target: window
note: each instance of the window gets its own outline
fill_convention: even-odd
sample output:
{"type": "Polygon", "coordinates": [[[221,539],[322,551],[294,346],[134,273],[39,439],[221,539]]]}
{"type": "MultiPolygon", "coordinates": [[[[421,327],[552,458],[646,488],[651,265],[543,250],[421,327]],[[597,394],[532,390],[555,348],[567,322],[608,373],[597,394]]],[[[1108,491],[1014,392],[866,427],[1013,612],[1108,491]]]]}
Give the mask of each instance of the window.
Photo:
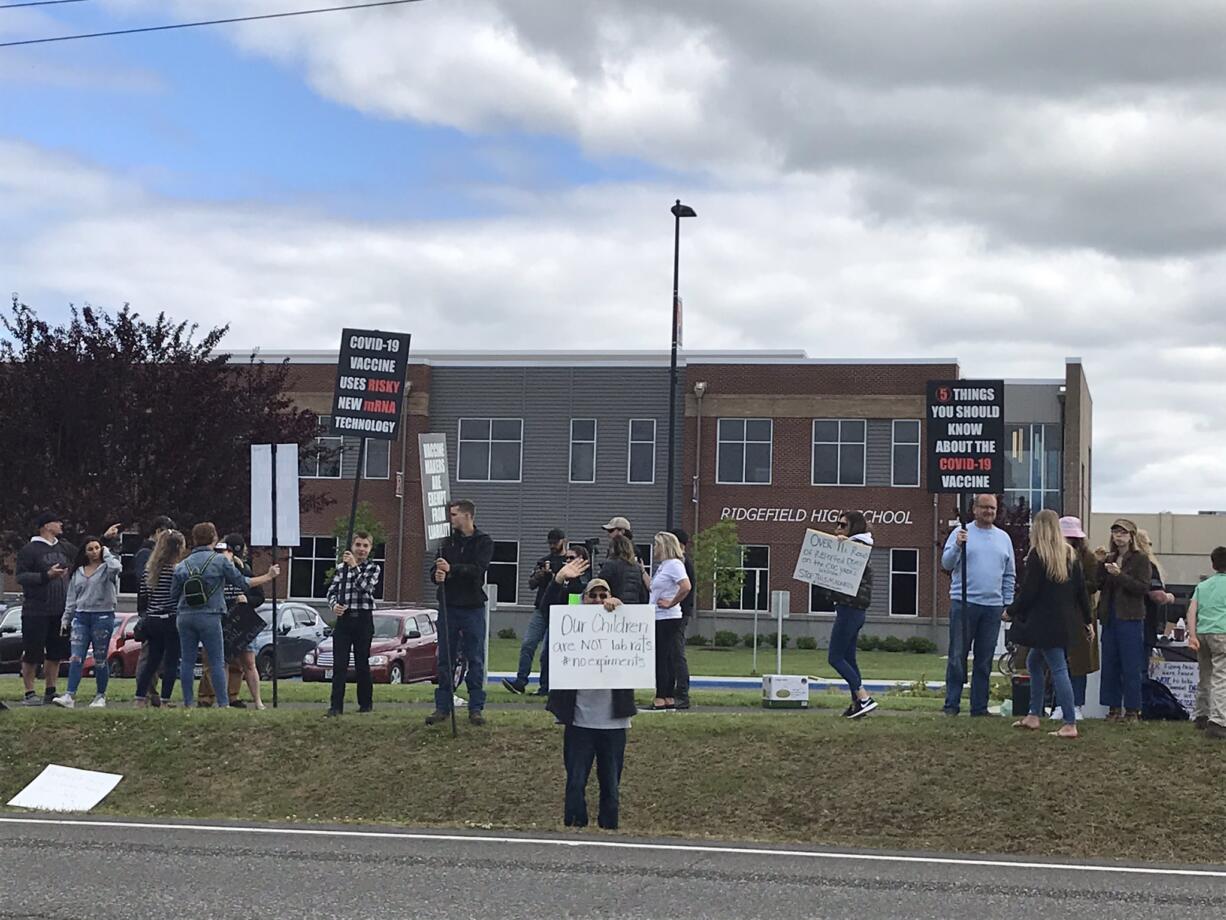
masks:
{"type": "Polygon", "coordinates": [[[656,421],[652,419],[631,419],[629,423],[628,484],[655,484],[655,447],[656,421]]]}
{"type": "Polygon", "coordinates": [[[828,592],[823,592],[815,585],[810,585],[810,598],[809,611],[812,613],[835,613],[834,604],[828,592]]]}
{"type": "Polygon", "coordinates": [[[366,452],[365,467],[362,475],[367,479],[388,479],[390,475],[390,453],[391,441],[382,439],[367,439],[365,448],[366,452]]]}
{"type": "Polygon", "coordinates": [[[307,607],[294,607],[293,612],[296,623],[301,626],[308,627],[313,627],[315,624],[315,619],[316,615],[312,609],[307,607]]]}
{"type": "Polygon", "coordinates": [[[920,422],[916,420],[892,420],[892,485],[896,487],[918,487],[920,483],[920,422]]]}
{"type": "Polygon", "coordinates": [[[523,419],[459,419],[458,480],[480,482],[517,482],[521,481],[523,419]]]}
{"type": "Polygon", "coordinates": [[[322,416],[318,418],[319,430],[312,447],[309,447],[300,454],[300,476],[304,478],[326,478],[339,479],[341,475],[341,455],[343,447],[343,438],[326,435],[330,425],[330,417],[322,416]]]}
{"type": "Polygon", "coordinates": [[[596,451],[597,423],[595,419],[572,419],[570,427],[570,483],[592,483],[596,481],[596,451]]]}
{"type": "Polygon", "coordinates": [[[1014,507],[1022,500],[1033,514],[1045,508],[1062,513],[1062,479],[1061,470],[1063,455],[1058,424],[1036,424],[1007,425],[1005,440],[1005,501],[1007,506],[1014,507]]]}
{"type": "Polygon", "coordinates": [[[865,486],[865,440],[866,424],[864,420],[827,419],[813,421],[812,476],[812,485],[865,486]]]}
{"type": "Polygon", "coordinates": [[[722,599],[717,599],[717,607],[721,609],[746,610],[759,610],[764,611],[769,609],[769,546],[742,545],[741,550],[741,561],[740,568],[745,575],[741,596],[730,601],[722,599]]]}
{"type": "Polygon", "coordinates": [[[423,637],[434,634],[436,629],[428,616],[419,616],[415,618],[417,624],[417,628],[423,637]]]}
{"type": "Polygon", "coordinates": [[[652,562],[654,550],[654,542],[640,543],[634,545],[636,555],[638,559],[645,563],[650,571],[652,567],[652,562]]]}
{"type": "MultiPolygon", "coordinates": [[[[296,598],[324,599],[333,573],[337,565],[337,540],[333,537],[318,536],[312,537],[304,536],[299,546],[291,550],[289,596],[296,598]]],[[[385,562],[385,544],[379,543],[374,546],[369,559],[379,564],[382,574],[374,594],[376,598],[382,599],[386,575],[385,562]]]]}
{"type": "Polygon", "coordinates": [[[496,585],[498,590],[498,604],[518,604],[519,560],[519,544],[515,541],[495,541],[492,559],[487,571],[487,584],[496,585]]]}
{"type": "Polygon", "coordinates": [[[915,549],[890,549],[890,575],[889,614],[897,616],[918,616],[918,594],[919,580],[918,576],[919,552],[915,549]]]}
{"type": "Polygon", "coordinates": [[[771,480],[772,440],[772,419],[719,419],[717,438],[717,484],[769,484],[771,480]]]}

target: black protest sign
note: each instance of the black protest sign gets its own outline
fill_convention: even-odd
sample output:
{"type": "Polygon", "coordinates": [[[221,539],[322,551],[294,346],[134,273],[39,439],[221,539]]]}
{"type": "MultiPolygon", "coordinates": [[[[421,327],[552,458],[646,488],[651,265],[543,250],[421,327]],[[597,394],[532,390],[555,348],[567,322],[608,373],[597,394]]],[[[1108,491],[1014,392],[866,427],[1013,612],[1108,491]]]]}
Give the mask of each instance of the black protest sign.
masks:
{"type": "Polygon", "coordinates": [[[411,335],[373,330],[343,329],[331,421],[331,432],[335,435],[349,435],[375,439],[396,440],[404,392],[411,335]]]}
{"type": "Polygon", "coordinates": [[[244,651],[268,625],[250,603],[236,603],[230,607],[222,619],[223,639],[227,660],[244,651]]]}
{"type": "Polygon", "coordinates": [[[1002,493],[1004,489],[1004,381],[953,380],[949,381],[929,381],[927,387],[928,489],[934,493],[1002,493]]]}
{"type": "Polygon", "coordinates": [[[427,551],[435,551],[447,539],[451,531],[448,509],[450,498],[446,437],[442,434],[418,434],[422,495],[423,517],[427,551]]]}

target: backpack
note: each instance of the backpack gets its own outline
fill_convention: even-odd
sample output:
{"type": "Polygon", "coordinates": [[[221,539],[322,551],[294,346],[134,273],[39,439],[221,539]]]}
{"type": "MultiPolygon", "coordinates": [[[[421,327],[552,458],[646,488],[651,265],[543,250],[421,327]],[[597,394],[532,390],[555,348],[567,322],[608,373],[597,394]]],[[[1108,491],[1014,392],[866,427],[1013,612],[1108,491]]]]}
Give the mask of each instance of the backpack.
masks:
{"type": "Polygon", "coordinates": [[[1150,720],[1186,721],[1189,717],[1188,712],[1164,683],[1145,677],[1142,688],[1142,719],[1150,720]]]}
{"type": "Polygon", "coordinates": [[[185,564],[188,572],[188,576],[183,585],[183,597],[188,607],[196,608],[205,607],[216,589],[216,585],[212,590],[207,589],[203,576],[211,564],[217,557],[213,554],[201,569],[195,570],[185,564]]]}

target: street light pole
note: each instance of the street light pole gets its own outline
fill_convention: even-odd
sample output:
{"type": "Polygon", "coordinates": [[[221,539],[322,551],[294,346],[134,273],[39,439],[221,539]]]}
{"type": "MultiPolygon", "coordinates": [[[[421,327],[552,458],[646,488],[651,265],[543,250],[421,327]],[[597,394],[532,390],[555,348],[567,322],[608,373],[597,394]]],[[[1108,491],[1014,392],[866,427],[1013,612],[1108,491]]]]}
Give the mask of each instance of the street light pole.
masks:
{"type": "Polygon", "coordinates": [[[693,208],[683,205],[678,198],[671,209],[675,222],[672,310],[671,354],[669,392],[669,417],[667,465],[666,525],[670,530],[676,527],[674,516],[676,421],[676,405],[678,374],[677,357],[679,342],[680,311],[679,290],[679,260],[680,222],[683,217],[697,217],[693,208]]]}

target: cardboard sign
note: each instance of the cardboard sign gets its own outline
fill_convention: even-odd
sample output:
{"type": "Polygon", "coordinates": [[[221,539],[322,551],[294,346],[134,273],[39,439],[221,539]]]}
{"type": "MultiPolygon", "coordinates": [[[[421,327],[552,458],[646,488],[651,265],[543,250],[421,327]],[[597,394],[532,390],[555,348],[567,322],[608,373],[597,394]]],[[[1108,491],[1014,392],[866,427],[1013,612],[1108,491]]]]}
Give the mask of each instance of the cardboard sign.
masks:
{"type": "MultiPolygon", "coordinates": [[[[299,505],[299,468],[297,444],[277,444],[276,449],[276,526],[278,546],[296,546],[301,543],[299,505]]],[[[251,546],[271,546],[273,530],[272,505],[272,444],[252,444],[251,452],[251,546]]]]}
{"type": "Polygon", "coordinates": [[[9,806],[33,809],[57,811],[89,811],[105,798],[122,780],[122,775],[85,770],[49,764],[35,779],[8,802],[9,806]]]}
{"type": "Polygon", "coordinates": [[[377,439],[396,440],[405,386],[410,340],[410,335],[372,330],[344,329],[342,335],[331,421],[331,433],[377,439]]]}
{"type": "Polygon", "coordinates": [[[927,470],[929,491],[935,493],[1004,493],[1004,385],[1002,380],[928,381],[926,421],[928,457],[927,470]]]}
{"type": "Polygon", "coordinates": [[[449,537],[451,530],[448,508],[450,496],[446,436],[442,434],[419,434],[418,439],[424,528],[427,551],[435,551],[449,537]]]}
{"type": "Polygon", "coordinates": [[[550,609],[549,640],[549,683],[552,689],[635,689],[655,687],[655,606],[650,604],[621,605],[610,613],[601,605],[553,605],[550,609]]]}
{"type": "Polygon", "coordinates": [[[237,603],[228,609],[222,620],[224,649],[227,659],[231,658],[244,651],[268,625],[250,603],[237,603]]]}
{"type": "Polygon", "coordinates": [[[856,541],[838,539],[831,535],[810,529],[806,533],[796,565],[793,577],[797,580],[820,586],[839,593],[853,596],[857,594],[865,568],[871,555],[871,547],[856,541]]]}
{"type": "Polygon", "coordinates": [[[1190,715],[1194,712],[1199,683],[1199,664],[1194,661],[1172,660],[1151,661],[1149,677],[1165,685],[1190,715]]]}

